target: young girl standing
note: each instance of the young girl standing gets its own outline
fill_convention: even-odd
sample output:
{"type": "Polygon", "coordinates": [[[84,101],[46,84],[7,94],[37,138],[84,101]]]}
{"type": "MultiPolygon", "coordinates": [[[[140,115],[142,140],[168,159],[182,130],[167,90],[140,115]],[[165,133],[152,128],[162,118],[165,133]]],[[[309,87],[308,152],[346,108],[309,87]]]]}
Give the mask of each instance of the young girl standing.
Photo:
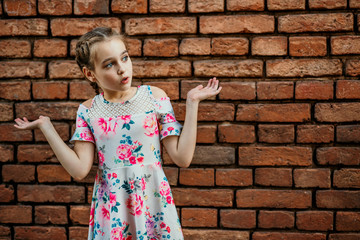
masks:
{"type": "Polygon", "coordinates": [[[78,109],[76,123],[76,130],[70,142],[74,144],[74,149],[69,148],[60,138],[48,117],[40,116],[37,120],[30,122],[25,118],[17,118],[15,127],[22,129],[29,129],[40,128],[53,150],[57,158],[70,175],[77,180],[82,179],[88,174],[93,163],[95,148],[98,155],[99,167],[95,180],[90,215],[90,223],[88,239],[177,239],[183,239],[180,223],[168,181],[164,174],[161,163],[160,150],[160,140],[173,161],[180,167],[189,167],[195,149],[196,139],[198,106],[200,101],[218,94],[221,89],[216,78],[210,79],[206,87],[199,86],[189,91],[187,95],[186,106],[186,115],[183,128],[176,120],[170,101],[165,92],[159,88],[144,85],[137,87],[132,87],[132,64],[125,46],[123,37],[110,28],[97,28],[82,36],[76,46],[76,60],[82,71],[91,84],[100,88],[102,92],[81,104],[78,109]]]}

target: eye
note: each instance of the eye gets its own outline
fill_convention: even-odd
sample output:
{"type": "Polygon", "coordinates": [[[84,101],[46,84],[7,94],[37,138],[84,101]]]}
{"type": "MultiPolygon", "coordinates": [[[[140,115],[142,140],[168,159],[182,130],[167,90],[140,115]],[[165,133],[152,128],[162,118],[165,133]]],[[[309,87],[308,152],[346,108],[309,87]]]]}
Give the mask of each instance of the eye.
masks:
{"type": "Polygon", "coordinates": [[[124,55],[126,56],[122,57],[122,61],[125,62],[128,60],[129,56],[128,55],[124,55]]]}
{"type": "Polygon", "coordinates": [[[110,68],[114,65],[112,63],[108,63],[105,67],[106,68],[110,68]]]}

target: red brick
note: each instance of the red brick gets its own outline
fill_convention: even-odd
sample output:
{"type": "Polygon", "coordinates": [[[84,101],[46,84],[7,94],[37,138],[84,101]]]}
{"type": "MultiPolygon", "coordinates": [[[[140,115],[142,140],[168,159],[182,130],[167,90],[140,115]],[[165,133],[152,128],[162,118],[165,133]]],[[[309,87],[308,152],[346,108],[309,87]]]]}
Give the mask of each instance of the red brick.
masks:
{"type": "Polygon", "coordinates": [[[316,206],[319,208],[334,208],[338,209],[355,208],[359,208],[360,206],[359,197],[360,199],[360,191],[356,191],[336,190],[320,190],[316,192],[316,206]]]}
{"type": "Polygon", "coordinates": [[[75,0],[74,3],[74,14],[77,15],[88,15],[105,14],[109,14],[109,0],[102,1],[92,0],[75,0]]]}
{"type": "Polygon", "coordinates": [[[217,186],[251,186],[253,181],[252,180],[253,176],[252,175],[252,170],[250,169],[216,169],[216,178],[215,176],[217,186]]]}
{"type": "Polygon", "coordinates": [[[186,169],[182,168],[181,168],[180,171],[179,183],[184,185],[197,186],[214,186],[214,169],[191,168],[186,169]]]}
{"type": "Polygon", "coordinates": [[[39,116],[42,115],[50,117],[53,120],[74,120],[76,116],[76,112],[79,104],[74,102],[40,102],[38,103],[19,103],[15,104],[16,113],[16,117],[21,117],[26,116],[29,120],[33,120],[38,119],[39,116]]]}
{"type": "Polygon", "coordinates": [[[119,32],[121,31],[121,20],[118,18],[59,18],[51,20],[51,28],[52,36],[80,36],[93,29],[97,27],[110,27],[114,29],[119,32]]]}
{"type": "Polygon", "coordinates": [[[176,39],[146,39],[144,42],[143,50],[144,56],[148,56],[169,57],[173,57],[178,56],[179,51],[178,48],[178,40],[176,39]]]}
{"type": "Polygon", "coordinates": [[[330,174],[331,174],[329,169],[295,169],[294,172],[294,179],[295,187],[300,188],[316,188],[314,187],[323,188],[330,188],[331,184],[330,174]]]}
{"type": "Polygon", "coordinates": [[[326,234],[318,233],[311,233],[283,232],[253,232],[255,233],[251,236],[254,237],[251,239],[256,240],[276,240],[280,239],[285,240],[295,240],[293,239],[300,240],[326,240],[326,234]]]}
{"type": "Polygon", "coordinates": [[[183,227],[217,227],[217,209],[205,208],[182,208],[181,215],[181,223],[183,227]]]}
{"type": "Polygon", "coordinates": [[[307,230],[320,231],[324,231],[333,230],[333,212],[327,211],[303,211],[301,212],[297,212],[296,215],[296,225],[299,230],[307,230]]]}
{"type": "Polygon", "coordinates": [[[93,190],[93,186],[87,186],[87,203],[91,203],[92,201],[93,190]]]}
{"type": "Polygon", "coordinates": [[[327,143],[334,142],[334,126],[332,125],[298,125],[297,130],[297,142],[300,143],[327,143]]]}
{"type": "Polygon", "coordinates": [[[224,0],[189,0],[188,4],[188,8],[190,13],[197,13],[216,12],[223,12],[224,10],[224,0]]]}
{"type": "Polygon", "coordinates": [[[13,162],[14,160],[14,147],[11,145],[0,144],[0,162],[13,162]]]}
{"type": "Polygon", "coordinates": [[[0,121],[12,121],[13,119],[13,104],[11,103],[0,103],[0,121]]]}
{"type": "Polygon", "coordinates": [[[280,16],[278,20],[278,26],[279,32],[293,33],[304,32],[328,32],[349,31],[353,30],[354,17],[352,13],[328,13],[326,14],[310,14],[294,15],[290,15],[280,16]]]}
{"type": "Polygon", "coordinates": [[[219,95],[219,99],[224,100],[255,100],[256,96],[255,82],[223,82],[222,84],[221,82],[222,89],[219,95]]]}
{"type": "Polygon", "coordinates": [[[252,125],[242,125],[234,124],[224,123],[220,125],[219,124],[218,131],[219,142],[238,143],[253,143],[256,141],[255,132],[255,127],[252,125]]]}
{"type": "Polygon", "coordinates": [[[56,16],[63,15],[70,15],[72,12],[72,0],[38,0],[38,10],[41,15],[58,15],[56,16]]]}
{"type": "Polygon", "coordinates": [[[210,38],[186,38],[181,41],[179,49],[181,55],[210,55],[211,48],[210,45],[210,38]]]}
{"type": "Polygon", "coordinates": [[[267,5],[267,6],[270,11],[279,10],[305,10],[305,0],[268,0],[267,5]]]}
{"type": "Polygon", "coordinates": [[[58,61],[54,61],[50,62],[48,67],[49,69],[49,77],[52,79],[61,79],[65,78],[69,79],[74,78],[83,78],[83,74],[74,60],[62,60],[58,61]]]}
{"type": "Polygon", "coordinates": [[[54,186],[48,185],[18,185],[17,191],[18,201],[21,202],[36,202],[40,203],[45,202],[68,203],[85,203],[85,191],[84,187],[76,186],[66,186],[58,185],[54,186]]]}
{"type": "Polygon", "coordinates": [[[117,13],[133,13],[142,14],[147,13],[147,1],[145,0],[130,1],[124,0],[113,0],[111,3],[111,8],[112,12],[117,13]]]}
{"type": "Polygon", "coordinates": [[[289,143],[294,142],[295,136],[294,126],[292,125],[281,125],[259,124],[258,126],[258,130],[259,142],[274,143],[289,143]]]}
{"type": "Polygon", "coordinates": [[[260,60],[202,60],[198,61],[194,61],[193,65],[194,67],[194,72],[195,76],[202,77],[211,77],[215,76],[220,77],[261,77],[263,74],[263,62],[260,60]]]}
{"type": "Polygon", "coordinates": [[[15,128],[13,123],[6,123],[4,124],[0,124],[0,141],[13,142],[22,142],[27,141],[25,142],[32,141],[33,138],[31,130],[20,130],[16,128],[15,128]]]}
{"type": "Polygon", "coordinates": [[[333,181],[333,185],[338,188],[360,188],[360,170],[358,169],[346,169],[342,168],[344,169],[336,170],[334,172],[333,181]]]}
{"type": "MultiPolygon", "coordinates": [[[[4,240],[10,240],[11,238],[11,232],[10,227],[0,226],[0,238],[4,240]]],[[[1,3],[0,5],[0,15],[1,13],[1,3]]]]}
{"type": "Polygon", "coordinates": [[[266,73],[267,77],[303,77],[308,76],[315,77],[333,75],[342,75],[342,62],[337,59],[278,59],[276,60],[268,60],[266,63],[266,73]]]}
{"type": "Polygon", "coordinates": [[[33,95],[34,99],[66,99],[67,97],[68,83],[63,81],[53,81],[49,82],[45,81],[40,81],[42,82],[33,82],[33,89],[32,87],[33,95]]]}
{"type": "Polygon", "coordinates": [[[156,17],[152,18],[131,18],[125,21],[126,34],[131,35],[137,35],[166,34],[185,34],[187,33],[192,34],[196,33],[197,28],[196,21],[196,17],[156,17]]]}
{"type": "Polygon", "coordinates": [[[316,149],[316,158],[318,162],[318,164],[323,165],[360,165],[360,148],[356,147],[322,147],[316,149]]]}
{"type": "Polygon", "coordinates": [[[330,234],[329,236],[329,240],[358,240],[360,238],[360,234],[354,233],[337,233],[333,234],[330,234]]]}
{"type": "Polygon", "coordinates": [[[126,38],[126,47],[130,56],[141,56],[142,54],[142,41],[138,39],[136,39],[126,38]]]}
{"type": "MultiPolygon", "coordinates": [[[[181,82],[181,99],[187,99],[187,93],[192,89],[198,86],[199,85],[203,85],[201,86],[206,87],[208,83],[208,81],[204,81],[190,80],[184,80],[182,81],[181,82]]],[[[208,100],[216,100],[216,96],[214,96],[207,99],[208,100]]]]}
{"type": "Polygon", "coordinates": [[[2,205],[4,206],[0,206],[0,222],[3,223],[31,223],[32,221],[32,208],[31,206],[19,205],[2,205]]]}
{"type": "Polygon", "coordinates": [[[216,230],[188,229],[183,229],[184,238],[188,240],[226,240],[230,239],[235,240],[246,240],[250,239],[250,235],[248,231],[244,231],[224,230],[216,230]]]}
{"type": "MultiPolygon", "coordinates": [[[[233,121],[234,119],[235,111],[235,107],[233,104],[229,103],[200,103],[199,107],[198,116],[198,121],[233,121]]],[[[176,114],[177,120],[182,121],[184,121],[185,117],[186,104],[180,103],[178,104],[173,104],[173,108],[176,114]]]]}
{"type": "Polygon", "coordinates": [[[34,45],[34,56],[37,57],[66,57],[67,55],[67,41],[58,39],[38,39],[40,40],[35,40],[34,45]]]}
{"type": "Polygon", "coordinates": [[[168,180],[170,185],[172,186],[176,186],[178,182],[178,178],[179,172],[178,174],[179,170],[177,167],[164,167],[163,169],[168,180]]]}
{"type": "Polygon", "coordinates": [[[288,168],[256,168],[255,171],[255,184],[263,186],[269,186],[288,187],[292,187],[292,169],[288,168]]]}
{"type": "Polygon", "coordinates": [[[1,184],[0,185],[0,202],[10,202],[14,200],[14,190],[13,185],[1,184]]]}
{"type": "Polygon", "coordinates": [[[8,16],[35,16],[36,14],[36,0],[15,0],[17,1],[11,0],[4,0],[4,12],[6,12],[8,16]]]}
{"type": "MultiPolygon", "coordinates": [[[[61,123],[53,122],[52,124],[62,140],[64,141],[68,141],[70,140],[69,135],[69,125],[66,123],[61,123]]],[[[35,141],[38,142],[43,142],[47,141],[47,140],[39,128],[34,130],[35,137],[35,141]]]]}
{"type": "Polygon", "coordinates": [[[349,6],[351,7],[349,8],[360,8],[360,2],[357,1],[359,0],[350,0],[349,6]]]}
{"type": "Polygon", "coordinates": [[[17,151],[17,158],[19,162],[28,162],[32,163],[37,162],[48,162],[53,163],[58,162],[53,151],[52,151],[50,146],[48,144],[44,145],[19,145],[17,151]]]}
{"type": "Polygon", "coordinates": [[[82,240],[87,238],[88,236],[88,227],[69,227],[69,238],[72,240],[82,240]]]}
{"type": "Polygon", "coordinates": [[[50,182],[69,182],[71,181],[71,177],[64,168],[60,165],[38,165],[37,168],[37,175],[38,181],[39,183],[50,182]]]}
{"type": "Polygon", "coordinates": [[[293,228],[295,220],[293,212],[285,211],[270,211],[262,210],[259,212],[258,219],[258,227],[261,228],[268,228],[266,229],[277,228],[284,229],[289,228],[293,228]]]}
{"type": "Polygon", "coordinates": [[[233,190],[223,189],[207,189],[185,188],[173,188],[172,190],[175,202],[175,205],[180,206],[200,206],[223,207],[233,207],[233,200],[234,194],[233,190]]]}
{"type": "Polygon", "coordinates": [[[211,54],[214,55],[244,55],[248,54],[249,50],[249,41],[247,38],[223,37],[219,37],[217,38],[212,38],[211,49],[211,54]]]}
{"type": "Polygon", "coordinates": [[[15,239],[44,239],[61,240],[66,239],[66,229],[63,227],[52,227],[47,226],[43,227],[37,226],[16,226],[18,227],[14,227],[15,233],[15,239]]]}
{"type": "Polygon", "coordinates": [[[230,11],[263,11],[264,9],[264,0],[227,0],[227,10],[230,11]]]}
{"type": "Polygon", "coordinates": [[[360,213],[358,212],[337,212],[336,217],[336,230],[339,231],[360,231],[360,213]]]}
{"type": "Polygon", "coordinates": [[[352,102],[354,103],[319,103],[315,104],[315,118],[317,121],[324,122],[344,122],[359,121],[360,119],[360,113],[358,110],[360,106],[360,104],[358,103],[352,102]]]}
{"type": "Polygon", "coordinates": [[[356,80],[338,80],[336,83],[336,98],[341,99],[360,99],[360,81],[356,80]]]}
{"type": "Polygon", "coordinates": [[[30,35],[35,36],[46,36],[48,33],[48,21],[44,19],[34,18],[32,19],[1,19],[0,22],[0,30],[1,28],[0,36],[26,36],[30,35]]]}
{"type": "Polygon", "coordinates": [[[222,227],[227,228],[252,229],[256,227],[256,211],[254,210],[226,210],[224,209],[220,211],[220,223],[222,227]]]}
{"type": "Polygon", "coordinates": [[[265,15],[234,15],[230,16],[200,16],[200,34],[214,34],[237,33],[270,33],[274,32],[275,28],[275,21],[273,16],[265,15]]]}
{"type": "Polygon", "coordinates": [[[153,13],[183,13],[185,10],[185,0],[150,0],[150,12],[153,13]]]}
{"type": "Polygon", "coordinates": [[[252,41],[252,55],[275,56],[282,56],[287,55],[287,37],[254,37],[252,41]]]}
{"type": "Polygon", "coordinates": [[[66,206],[35,206],[35,223],[38,224],[68,224],[67,210],[66,206]]]}
{"type": "MultiPolygon", "coordinates": [[[[11,100],[29,100],[31,99],[30,92],[30,81],[7,81],[5,82],[0,82],[0,92],[1,98],[11,100]]],[[[12,118],[12,113],[11,116],[12,118]]]]}
{"type": "Polygon", "coordinates": [[[360,134],[359,136],[360,130],[360,126],[358,125],[344,125],[342,126],[337,126],[337,142],[360,142],[360,134]]]}
{"type": "Polygon", "coordinates": [[[31,56],[31,45],[29,41],[21,40],[1,40],[0,43],[0,57],[9,58],[26,58],[31,56]]]}
{"type": "Polygon", "coordinates": [[[289,40],[289,48],[290,56],[306,57],[307,56],[326,56],[327,52],[327,41],[326,37],[322,37],[313,36],[309,37],[290,37],[289,40]]]}
{"type": "Polygon", "coordinates": [[[199,143],[215,143],[216,141],[216,135],[217,127],[214,125],[198,125],[197,130],[197,135],[196,142],[199,143]]]}
{"type": "Polygon", "coordinates": [[[8,62],[4,61],[0,63],[0,78],[22,78],[26,77],[35,78],[45,78],[45,73],[46,63],[44,62],[31,61],[19,62],[8,62]]]}
{"type": "Polygon", "coordinates": [[[347,1],[345,0],[309,0],[309,5],[310,9],[345,9],[347,6],[347,1]]]}
{"type": "Polygon", "coordinates": [[[356,54],[360,54],[360,37],[354,36],[339,36],[337,37],[332,37],[331,40],[331,53],[335,55],[356,54]]]}
{"type": "Polygon", "coordinates": [[[239,147],[239,165],[244,166],[310,166],[312,163],[312,149],[308,147],[254,147],[239,147]]]}
{"type": "Polygon", "coordinates": [[[287,190],[275,190],[253,189],[247,189],[243,190],[236,190],[236,200],[238,208],[255,208],[259,207],[266,208],[293,208],[302,209],[311,207],[311,191],[287,190]]]}
{"type": "Polygon", "coordinates": [[[159,81],[154,81],[146,82],[146,85],[149,85],[158,87],[164,90],[169,98],[172,100],[178,100],[179,98],[179,82],[175,81],[171,81],[157,80],[159,81]]]}
{"type": "Polygon", "coordinates": [[[333,97],[333,81],[306,81],[302,82],[296,82],[295,93],[295,98],[298,99],[308,99],[325,100],[332,99],[333,97]]]}
{"type": "Polygon", "coordinates": [[[227,146],[196,146],[192,164],[197,165],[230,165],[235,163],[235,150],[233,147],[227,146]]]}
{"type": "Polygon", "coordinates": [[[350,60],[346,61],[345,71],[347,76],[360,76],[360,60],[350,60]]]}
{"type": "Polygon", "coordinates": [[[257,99],[262,100],[268,100],[285,99],[289,99],[293,98],[293,94],[294,84],[293,82],[258,82],[257,85],[257,99]]]}
{"type": "Polygon", "coordinates": [[[31,182],[35,180],[35,166],[31,165],[3,165],[2,168],[2,178],[4,182],[11,182],[9,181],[18,182],[31,182]]]}
{"type": "Polygon", "coordinates": [[[87,80],[83,80],[85,81],[71,81],[69,91],[70,91],[69,95],[70,99],[79,100],[83,100],[87,99],[92,98],[96,95],[95,92],[95,91],[91,86],[89,81],[87,80]]]}
{"type": "Polygon", "coordinates": [[[170,60],[166,61],[158,60],[149,60],[145,61],[133,61],[133,77],[140,78],[168,77],[191,77],[191,62],[184,60],[170,60]]]}
{"type": "Polygon", "coordinates": [[[87,225],[89,224],[90,212],[90,206],[71,206],[70,209],[70,217],[72,224],[77,225],[87,225]]]}
{"type": "Polygon", "coordinates": [[[283,104],[239,104],[237,109],[236,120],[239,121],[245,121],[268,122],[302,122],[310,120],[310,104],[292,103],[285,103],[283,104]]]}

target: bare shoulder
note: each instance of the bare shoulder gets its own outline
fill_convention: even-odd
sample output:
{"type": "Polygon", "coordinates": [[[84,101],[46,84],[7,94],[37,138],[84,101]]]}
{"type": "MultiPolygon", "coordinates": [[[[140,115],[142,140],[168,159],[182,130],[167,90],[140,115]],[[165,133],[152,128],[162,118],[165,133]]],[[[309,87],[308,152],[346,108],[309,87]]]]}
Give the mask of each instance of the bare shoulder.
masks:
{"type": "Polygon", "coordinates": [[[86,108],[90,108],[91,107],[92,99],[89,99],[82,103],[82,106],[83,104],[86,108]]]}
{"type": "Polygon", "coordinates": [[[154,86],[150,86],[152,92],[155,99],[157,99],[167,97],[167,95],[165,91],[158,87],[154,86]]]}

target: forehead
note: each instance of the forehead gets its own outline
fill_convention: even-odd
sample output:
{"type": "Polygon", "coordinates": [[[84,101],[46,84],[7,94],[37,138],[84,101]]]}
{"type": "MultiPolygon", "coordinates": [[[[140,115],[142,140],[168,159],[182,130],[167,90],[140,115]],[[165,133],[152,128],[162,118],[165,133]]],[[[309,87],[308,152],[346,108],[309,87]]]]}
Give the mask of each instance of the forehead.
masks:
{"type": "Polygon", "coordinates": [[[126,47],[122,40],[118,38],[114,37],[107,40],[96,43],[93,47],[94,58],[95,62],[101,62],[105,59],[113,57],[119,57],[120,54],[126,50],[126,47]]]}

